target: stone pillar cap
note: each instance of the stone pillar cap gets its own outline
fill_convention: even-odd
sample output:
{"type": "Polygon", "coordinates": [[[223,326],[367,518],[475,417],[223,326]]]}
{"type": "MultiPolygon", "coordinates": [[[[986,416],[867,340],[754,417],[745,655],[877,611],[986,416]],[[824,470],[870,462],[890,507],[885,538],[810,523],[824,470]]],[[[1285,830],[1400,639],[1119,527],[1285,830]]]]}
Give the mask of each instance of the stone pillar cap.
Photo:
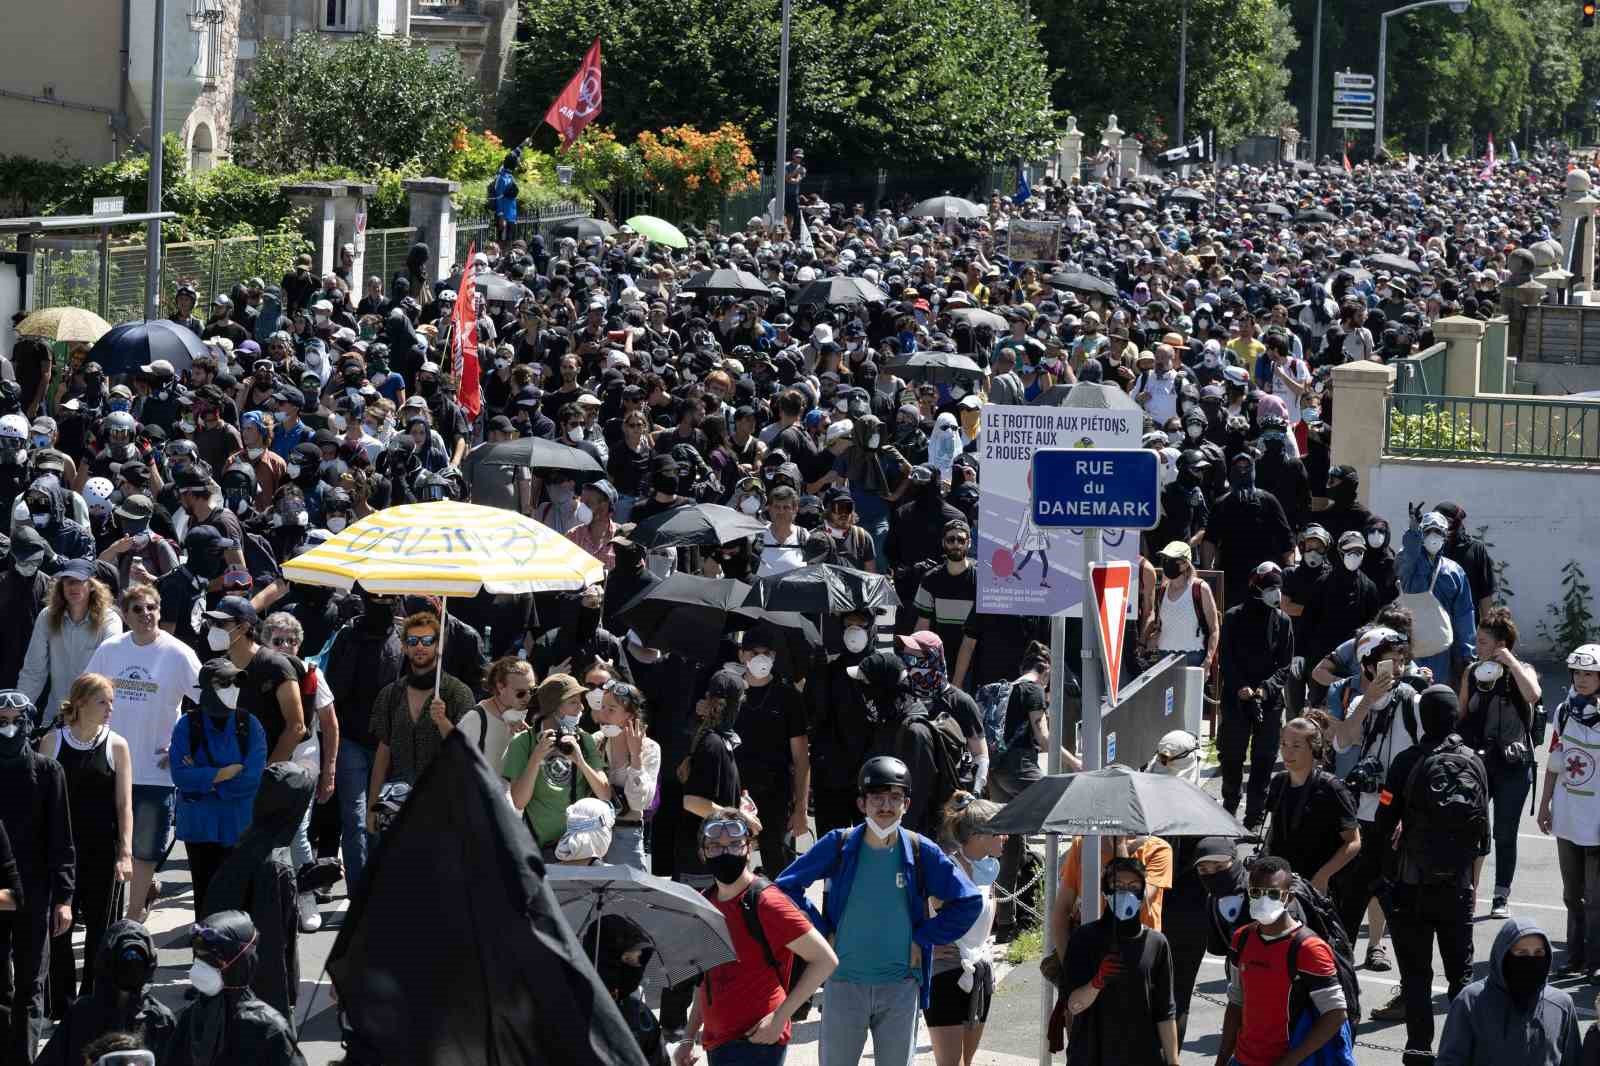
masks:
{"type": "Polygon", "coordinates": [[[403,188],[409,192],[419,192],[443,195],[451,195],[459,191],[460,183],[447,179],[433,177],[405,178],[402,183],[403,188]]]}
{"type": "Polygon", "coordinates": [[[349,183],[341,182],[307,182],[286,184],[279,187],[285,195],[313,198],[340,198],[351,194],[352,188],[364,188],[376,192],[376,186],[353,186],[349,183]]]}

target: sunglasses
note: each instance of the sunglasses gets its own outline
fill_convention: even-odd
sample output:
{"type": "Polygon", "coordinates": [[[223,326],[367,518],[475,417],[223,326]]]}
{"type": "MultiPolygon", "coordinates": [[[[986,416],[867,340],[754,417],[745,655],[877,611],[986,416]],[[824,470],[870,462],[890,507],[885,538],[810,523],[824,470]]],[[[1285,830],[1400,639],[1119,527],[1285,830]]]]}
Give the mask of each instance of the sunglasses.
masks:
{"type": "Polygon", "coordinates": [[[159,605],[147,604],[136,604],[128,608],[129,614],[144,615],[159,615],[159,605]]]}
{"type": "Polygon", "coordinates": [[[531,690],[526,688],[512,690],[513,697],[519,700],[527,698],[530,694],[531,690]]]}
{"type": "Polygon", "coordinates": [[[1252,900],[1259,899],[1264,897],[1277,902],[1285,902],[1291,895],[1290,890],[1284,889],[1250,887],[1248,891],[1248,898],[1252,900]]]}
{"type": "Polygon", "coordinates": [[[298,642],[295,638],[287,636],[273,637],[269,642],[270,646],[276,648],[293,648],[298,646],[298,642]]]}
{"type": "Polygon", "coordinates": [[[437,641],[437,635],[418,636],[408,635],[404,638],[405,647],[433,647],[437,641]]]}

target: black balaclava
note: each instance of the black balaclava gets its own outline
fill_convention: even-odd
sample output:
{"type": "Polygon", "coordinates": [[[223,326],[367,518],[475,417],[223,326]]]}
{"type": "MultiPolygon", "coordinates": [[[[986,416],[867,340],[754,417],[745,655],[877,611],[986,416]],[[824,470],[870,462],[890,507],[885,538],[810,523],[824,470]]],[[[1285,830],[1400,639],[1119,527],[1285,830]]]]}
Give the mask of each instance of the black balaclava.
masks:
{"type": "Polygon", "coordinates": [[[585,957],[594,963],[596,971],[607,990],[618,1001],[628,998],[639,988],[654,953],[648,937],[631,919],[618,915],[609,915],[598,919],[585,930],[581,941],[585,957]],[[623,954],[637,949],[641,956],[638,964],[623,962],[623,954]]]}
{"type": "Polygon", "coordinates": [[[369,633],[378,634],[388,633],[393,629],[396,617],[396,608],[393,598],[373,596],[363,593],[364,608],[361,618],[361,627],[369,633]]]}
{"type": "Polygon", "coordinates": [[[1249,454],[1241,454],[1235,456],[1230,464],[1229,471],[1230,487],[1242,496],[1253,495],[1255,488],[1255,461],[1249,454]]]}
{"type": "Polygon", "coordinates": [[[1436,684],[1430,686],[1421,693],[1418,708],[1418,715],[1424,738],[1436,742],[1449,735],[1455,726],[1459,710],[1457,693],[1447,685],[1436,684]]]}

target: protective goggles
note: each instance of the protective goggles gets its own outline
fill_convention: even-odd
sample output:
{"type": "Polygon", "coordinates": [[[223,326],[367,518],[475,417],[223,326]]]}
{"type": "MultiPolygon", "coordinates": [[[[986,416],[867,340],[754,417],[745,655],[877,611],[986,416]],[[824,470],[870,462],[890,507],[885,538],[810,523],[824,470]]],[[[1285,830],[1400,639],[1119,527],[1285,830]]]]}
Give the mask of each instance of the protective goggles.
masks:
{"type": "Polygon", "coordinates": [[[722,819],[703,823],[701,830],[702,840],[709,842],[716,840],[727,841],[735,841],[747,838],[750,831],[744,822],[733,819],[722,819]]]}

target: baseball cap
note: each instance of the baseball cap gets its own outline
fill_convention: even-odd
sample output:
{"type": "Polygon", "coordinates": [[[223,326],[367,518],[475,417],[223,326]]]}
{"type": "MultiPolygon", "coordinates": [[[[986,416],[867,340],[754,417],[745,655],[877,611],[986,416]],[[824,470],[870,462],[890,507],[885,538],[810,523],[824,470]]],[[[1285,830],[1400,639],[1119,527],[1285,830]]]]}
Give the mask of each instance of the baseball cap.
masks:
{"type": "Polygon", "coordinates": [[[143,521],[148,522],[153,515],[153,503],[149,497],[143,494],[134,494],[124,498],[122,502],[114,509],[114,516],[136,522],[143,521]]]}
{"type": "Polygon", "coordinates": [[[900,684],[906,670],[898,655],[892,652],[880,651],[866,656],[856,665],[847,668],[846,674],[854,680],[876,687],[887,687],[900,684]]]}
{"type": "Polygon", "coordinates": [[[1160,550],[1160,555],[1169,558],[1190,561],[1192,557],[1191,547],[1187,542],[1180,540],[1173,540],[1160,550]]]}
{"type": "Polygon", "coordinates": [[[62,563],[57,572],[57,577],[83,581],[87,581],[94,577],[94,565],[89,559],[71,559],[62,563]]]}
{"type": "Polygon", "coordinates": [[[239,596],[224,596],[218,602],[215,608],[204,612],[203,617],[215,623],[232,622],[242,622],[252,625],[259,623],[259,615],[252,603],[246,598],[239,596]]]}

